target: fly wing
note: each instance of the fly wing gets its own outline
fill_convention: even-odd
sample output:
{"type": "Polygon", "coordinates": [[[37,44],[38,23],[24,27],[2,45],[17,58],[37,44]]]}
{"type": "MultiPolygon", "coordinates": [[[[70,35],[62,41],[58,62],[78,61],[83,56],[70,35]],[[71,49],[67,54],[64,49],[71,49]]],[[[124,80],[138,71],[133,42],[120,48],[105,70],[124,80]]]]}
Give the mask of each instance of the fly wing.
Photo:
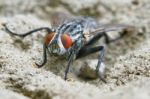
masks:
{"type": "Polygon", "coordinates": [[[95,29],[89,30],[89,35],[95,35],[99,33],[106,33],[106,34],[110,39],[114,39],[120,37],[124,35],[131,35],[134,28],[135,27],[127,25],[121,24],[114,24],[116,25],[112,24],[105,24],[107,25],[102,25],[95,29]]]}
{"type": "Polygon", "coordinates": [[[52,13],[51,18],[51,23],[52,27],[56,29],[59,25],[61,25],[66,21],[70,20],[74,17],[72,15],[67,12],[62,12],[59,11],[52,13]]]}
{"type": "Polygon", "coordinates": [[[91,35],[92,34],[95,35],[95,34],[103,32],[117,31],[123,30],[127,30],[135,28],[132,26],[120,24],[115,24],[117,25],[111,24],[105,24],[107,25],[102,25],[95,29],[93,29],[89,31],[91,35]]]}
{"type": "Polygon", "coordinates": [[[105,37],[107,41],[105,42],[109,42],[116,41],[118,39],[122,38],[124,36],[130,36],[135,33],[134,30],[135,32],[135,27],[129,25],[121,24],[97,24],[97,27],[96,28],[90,27],[91,28],[86,28],[83,33],[85,40],[88,41],[94,37],[95,35],[99,34],[103,34],[105,37]]]}

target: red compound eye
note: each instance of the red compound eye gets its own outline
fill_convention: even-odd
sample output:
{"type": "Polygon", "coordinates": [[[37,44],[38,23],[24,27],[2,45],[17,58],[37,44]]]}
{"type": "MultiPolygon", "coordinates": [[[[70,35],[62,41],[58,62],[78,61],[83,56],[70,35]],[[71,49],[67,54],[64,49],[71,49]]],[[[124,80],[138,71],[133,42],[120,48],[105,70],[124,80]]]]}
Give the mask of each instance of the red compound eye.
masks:
{"type": "Polygon", "coordinates": [[[72,43],[72,41],[70,37],[66,34],[62,34],[61,39],[62,43],[65,49],[66,48],[67,49],[71,47],[72,43]]]}
{"type": "Polygon", "coordinates": [[[45,43],[47,46],[52,39],[55,33],[54,32],[52,33],[48,33],[45,38],[45,43]]]}

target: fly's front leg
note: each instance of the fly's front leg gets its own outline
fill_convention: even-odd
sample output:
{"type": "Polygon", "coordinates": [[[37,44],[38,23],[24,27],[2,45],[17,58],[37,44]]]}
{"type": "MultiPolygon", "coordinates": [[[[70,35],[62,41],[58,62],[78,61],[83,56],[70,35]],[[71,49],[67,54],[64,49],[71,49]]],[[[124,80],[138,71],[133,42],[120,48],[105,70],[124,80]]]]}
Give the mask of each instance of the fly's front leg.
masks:
{"type": "MultiPolygon", "coordinates": [[[[21,37],[25,37],[38,31],[45,30],[49,33],[52,33],[52,30],[48,27],[43,27],[32,30],[25,33],[19,34],[12,31],[8,28],[6,24],[4,24],[5,28],[8,32],[9,34],[21,37]]],[[[34,63],[39,67],[41,67],[45,65],[47,61],[46,49],[47,49],[45,42],[43,45],[43,60],[42,64],[40,64],[34,63]]]]}
{"type": "Polygon", "coordinates": [[[8,28],[6,24],[4,24],[6,31],[8,31],[9,34],[21,37],[25,37],[38,31],[45,30],[49,33],[53,32],[52,31],[49,27],[43,27],[32,30],[24,33],[19,34],[12,31],[8,28]]]}
{"type": "Polygon", "coordinates": [[[77,51],[77,47],[78,47],[76,43],[78,41],[74,41],[76,42],[74,43],[71,50],[70,51],[70,55],[68,57],[68,61],[67,66],[65,70],[65,74],[64,79],[67,80],[67,75],[69,71],[70,67],[71,66],[75,55],[76,55],[77,51]]]}
{"type": "Polygon", "coordinates": [[[46,44],[43,44],[43,60],[42,64],[39,64],[35,63],[39,68],[44,66],[46,64],[47,60],[47,53],[46,48],[47,50],[46,44]]]}
{"type": "Polygon", "coordinates": [[[67,80],[67,75],[69,71],[72,61],[73,63],[74,54],[76,53],[72,52],[69,57],[68,60],[67,67],[66,67],[64,79],[67,80]]]}
{"type": "Polygon", "coordinates": [[[85,47],[83,47],[77,54],[76,60],[77,59],[78,59],[82,57],[84,57],[88,55],[99,51],[100,53],[98,59],[98,61],[96,69],[96,74],[102,81],[106,83],[105,79],[104,78],[102,72],[101,74],[99,70],[100,68],[102,61],[103,63],[104,53],[104,47],[103,46],[99,46],[91,48],[87,46],[85,47]]]}

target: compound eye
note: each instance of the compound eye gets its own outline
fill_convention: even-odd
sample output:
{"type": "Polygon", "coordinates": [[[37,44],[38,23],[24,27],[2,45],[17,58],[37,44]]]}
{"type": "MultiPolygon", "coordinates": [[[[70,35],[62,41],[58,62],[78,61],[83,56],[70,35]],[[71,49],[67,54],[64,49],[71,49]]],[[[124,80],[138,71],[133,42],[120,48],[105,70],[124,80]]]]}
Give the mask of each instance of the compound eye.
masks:
{"type": "Polygon", "coordinates": [[[62,43],[65,49],[66,48],[67,49],[71,47],[72,43],[72,41],[70,37],[68,37],[70,36],[66,34],[62,34],[61,39],[62,43]]]}
{"type": "Polygon", "coordinates": [[[45,38],[45,44],[48,45],[49,43],[50,41],[51,43],[52,38],[53,38],[55,33],[53,31],[52,33],[48,33],[45,38]]]}

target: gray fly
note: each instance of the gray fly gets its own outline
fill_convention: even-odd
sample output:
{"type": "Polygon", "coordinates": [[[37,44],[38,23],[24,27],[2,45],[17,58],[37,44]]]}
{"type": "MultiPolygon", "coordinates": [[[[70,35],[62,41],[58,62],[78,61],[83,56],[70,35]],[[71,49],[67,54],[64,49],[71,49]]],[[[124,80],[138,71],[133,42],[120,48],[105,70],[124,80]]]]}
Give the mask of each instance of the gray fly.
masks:
{"type": "Polygon", "coordinates": [[[112,40],[110,40],[108,34],[107,36],[107,32],[111,31],[122,30],[127,28],[130,26],[125,25],[117,24],[119,25],[114,25],[102,24],[98,22],[95,19],[87,17],[77,17],[79,18],[74,18],[63,22],[57,27],[52,29],[48,27],[43,27],[32,30],[25,33],[19,34],[14,32],[9,29],[8,28],[6,24],[5,23],[5,27],[8,32],[9,33],[16,36],[25,37],[29,35],[38,31],[45,30],[46,30],[47,34],[45,37],[45,40],[43,44],[43,60],[41,64],[35,64],[39,67],[41,67],[45,65],[47,61],[47,52],[49,52],[51,54],[59,56],[65,56],[68,62],[65,70],[65,74],[64,78],[66,81],[67,77],[67,74],[71,65],[75,59],[79,59],[86,56],[96,52],[100,52],[99,54],[98,61],[95,74],[103,81],[106,82],[103,77],[103,76],[98,73],[99,71],[99,69],[103,60],[104,54],[104,46],[99,45],[99,46],[92,47],[93,44],[101,38],[104,37],[107,44],[118,39],[122,37],[125,33],[120,34],[120,36],[112,40]]]}

